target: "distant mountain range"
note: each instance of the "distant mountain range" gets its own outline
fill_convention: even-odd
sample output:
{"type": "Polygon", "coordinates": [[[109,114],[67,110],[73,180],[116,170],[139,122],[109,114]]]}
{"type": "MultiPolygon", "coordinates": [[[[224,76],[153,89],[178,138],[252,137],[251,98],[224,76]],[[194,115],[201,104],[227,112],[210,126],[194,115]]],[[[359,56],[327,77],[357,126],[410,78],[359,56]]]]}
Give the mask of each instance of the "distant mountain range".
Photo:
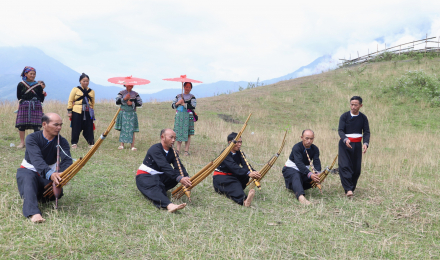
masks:
{"type": "MultiPolygon", "coordinates": [[[[18,83],[21,79],[19,75],[24,67],[31,64],[37,69],[37,79],[43,79],[48,87],[48,94],[47,99],[53,99],[62,101],[66,101],[72,88],[78,85],[78,81],[80,74],[62,63],[47,55],[39,49],[32,47],[0,47],[0,99],[16,100],[16,88],[18,83]]],[[[191,93],[199,98],[212,96],[224,93],[236,92],[240,88],[246,88],[250,84],[261,86],[275,83],[281,81],[314,74],[320,73],[334,66],[330,56],[326,55],[319,58],[308,65],[300,68],[294,72],[278,78],[257,82],[237,81],[239,82],[225,81],[221,81],[213,83],[195,85],[191,93]]],[[[153,100],[160,101],[172,100],[180,91],[179,89],[166,89],[152,94],[140,94],[145,103],[153,100]]],[[[122,88],[114,86],[104,86],[91,82],[89,86],[95,90],[98,99],[114,99],[115,96],[122,88]]]]}

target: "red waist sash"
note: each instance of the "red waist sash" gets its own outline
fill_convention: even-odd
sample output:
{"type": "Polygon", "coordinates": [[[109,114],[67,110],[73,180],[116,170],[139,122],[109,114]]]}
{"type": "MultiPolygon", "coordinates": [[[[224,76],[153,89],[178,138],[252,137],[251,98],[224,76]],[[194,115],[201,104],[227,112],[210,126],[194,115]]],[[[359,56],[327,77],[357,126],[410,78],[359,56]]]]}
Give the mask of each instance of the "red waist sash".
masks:
{"type": "Polygon", "coordinates": [[[353,137],[349,137],[347,138],[351,141],[350,142],[358,143],[362,141],[362,137],[352,138],[353,137]]]}
{"type": "Polygon", "coordinates": [[[151,174],[147,172],[142,170],[138,169],[136,175],[147,174],[151,174]]]}
{"type": "Polygon", "coordinates": [[[229,176],[233,174],[231,173],[227,173],[216,171],[215,170],[213,174],[214,176],[219,175],[228,175],[229,176]]]}
{"type": "MultiPolygon", "coordinates": [[[[22,165],[20,165],[20,168],[23,168],[28,169],[22,165]]],[[[37,171],[36,173],[41,177],[41,176],[37,171]]]]}

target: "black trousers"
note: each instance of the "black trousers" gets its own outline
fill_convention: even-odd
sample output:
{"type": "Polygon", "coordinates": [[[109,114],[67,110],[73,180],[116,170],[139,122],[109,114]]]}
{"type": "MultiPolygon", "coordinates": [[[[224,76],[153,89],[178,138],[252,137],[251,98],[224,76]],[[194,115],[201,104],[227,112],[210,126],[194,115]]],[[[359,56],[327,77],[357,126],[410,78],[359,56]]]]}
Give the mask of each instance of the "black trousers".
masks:
{"type": "MultiPolygon", "coordinates": [[[[42,202],[44,203],[53,200],[55,200],[54,195],[51,199],[47,199],[43,197],[44,190],[44,186],[51,182],[50,181],[40,176],[35,172],[25,168],[18,168],[16,176],[18,188],[20,195],[23,199],[23,216],[28,217],[37,214],[42,214],[38,206],[38,202],[42,202]]],[[[62,197],[63,193],[62,191],[60,197],[62,197]]]]}
{"type": "Polygon", "coordinates": [[[338,156],[339,173],[342,185],[346,193],[348,190],[354,191],[361,173],[362,153],[362,148],[363,144],[360,142],[355,143],[351,142],[352,149],[348,148],[345,143],[344,144],[341,138],[339,142],[339,158],[338,156]]]}
{"type": "Polygon", "coordinates": [[[284,166],[282,170],[283,178],[284,176],[286,188],[292,190],[297,198],[302,195],[305,195],[305,190],[309,189],[312,187],[310,183],[312,181],[307,176],[301,173],[297,170],[293,168],[284,166]]]}
{"type": "Polygon", "coordinates": [[[249,180],[249,176],[225,175],[214,175],[213,178],[213,184],[214,188],[217,193],[225,195],[232,200],[237,203],[243,206],[244,199],[245,201],[247,197],[244,191],[249,180]]]}
{"type": "Polygon", "coordinates": [[[71,144],[77,144],[78,142],[81,131],[83,132],[83,135],[89,145],[93,145],[95,143],[94,140],[93,121],[90,116],[90,113],[87,111],[82,111],[81,115],[75,112],[72,112],[72,118],[71,125],[72,129],[71,144]],[[86,120],[84,120],[84,115],[85,113],[86,120]]]}
{"type": "Polygon", "coordinates": [[[166,208],[171,202],[166,193],[169,190],[175,187],[178,183],[177,181],[169,178],[164,174],[157,174],[153,175],[147,174],[140,174],[136,176],[136,183],[137,187],[142,194],[148,199],[152,201],[155,206],[159,208],[166,208]]]}

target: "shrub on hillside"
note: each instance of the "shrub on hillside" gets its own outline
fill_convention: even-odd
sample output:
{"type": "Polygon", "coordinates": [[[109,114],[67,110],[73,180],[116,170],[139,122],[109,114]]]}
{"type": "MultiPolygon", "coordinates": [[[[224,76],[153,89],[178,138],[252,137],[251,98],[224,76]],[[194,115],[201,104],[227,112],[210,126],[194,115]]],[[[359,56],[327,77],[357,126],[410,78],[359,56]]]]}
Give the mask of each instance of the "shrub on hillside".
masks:
{"type": "Polygon", "coordinates": [[[396,80],[396,83],[393,89],[400,94],[411,96],[417,100],[426,100],[433,104],[440,105],[440,81],[434,76],[428,74],[421,70],[414,71],[409,71],[407,72],[396,80]]]}

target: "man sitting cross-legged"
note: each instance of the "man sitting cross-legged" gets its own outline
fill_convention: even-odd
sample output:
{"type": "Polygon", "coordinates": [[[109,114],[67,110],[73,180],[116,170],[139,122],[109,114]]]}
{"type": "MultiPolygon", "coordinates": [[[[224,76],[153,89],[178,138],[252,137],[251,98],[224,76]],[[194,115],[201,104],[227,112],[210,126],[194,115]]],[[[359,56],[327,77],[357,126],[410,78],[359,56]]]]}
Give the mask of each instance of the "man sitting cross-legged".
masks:
{"type": "MultiPolygon", "coordinates": [[[[223,194],[237,203],[244,206],[249,207],[255,194],[255,190],[251,189],[248,194],[248,197],[244,192],[245,189],[250,177],[258,179],[262,176],[259,173],[253,169],[251,165],[247,166],[245,159],[240,150],[242,144],[242,140],[240,137],[226,158],[214,172],[213,181],[214,188],[216,192],[223,194]],[[249,167],[253,170],[252,171],[248,169],[249,167]]],[[[227,138],[228,144],[236,138],[237,133],[231,133],[227,138]]]]}
{"type": "Polygon", "coordinates": [[[312,187],[310,183],[312,180],[319,183],[320,181],[318,174],[310,169],[309,157],[313,162],[313,166],[316,171],[321,171],[321,165],[319,157],[319,150],[317,146],[313,145],[314,137],[314,132],[309,129],[302,131],[301,141],[293,146],[290,156],[282,170],[282,173],[284,177],[286,187],[294,192],[299,202],[305,205],[309,205],[310,203],[305,197],[305,192],[303,191],[312,187]]]}
{"type": "MultiPolygon", "coordinates": [[[[56,172],[57,150],[57,137],[61,129],[63,123],[61,118],[58,114],[52,113],[43,114],[42,121],[42,131],[38,131],[28,135],[26,139],[26,146],[25,157],[22,162],[16,176],[18,188],[20,195],[23,199],[23,213],[25,217],[29,217],[33,223],[38,223],[46,221],[42,216],[38,206],[38,201],[46,202],[49,199],[43,198],[44,187],[52,181],[57,185],[60,180],[60,174],[72,164],[72,160],[70,156],[70,147],[68,141],[60,135],[60,149],[64,150],[60,154],[60,172],[56,172]]],[[[52,200],[56,198],[52,197],[52,200]]]]}
{"type": "Polygon", "coordinates": [[[136,179],[136,183],[139,190],[145,197],[152,201],[155,206],[159,208],[166,208],[170,213],[182,209],[186,206],[186,202],[178,205],[172,203],[166,194],[167,190],[174,188],[179,182],[186,187],[190,187],[192,185],[185,168],[178,158],[175,157],[173,146],[176,139],[176,133],[170,129],[163,129],[160,134],[161,142],[153,145],[149,149],[142,164],[137,171],[136,179]],[[184,176],[183,178],[180,173],[177,161],[178,159],[184,176]],[[170,164],[174,165],[172,168],[170,164]]]}

